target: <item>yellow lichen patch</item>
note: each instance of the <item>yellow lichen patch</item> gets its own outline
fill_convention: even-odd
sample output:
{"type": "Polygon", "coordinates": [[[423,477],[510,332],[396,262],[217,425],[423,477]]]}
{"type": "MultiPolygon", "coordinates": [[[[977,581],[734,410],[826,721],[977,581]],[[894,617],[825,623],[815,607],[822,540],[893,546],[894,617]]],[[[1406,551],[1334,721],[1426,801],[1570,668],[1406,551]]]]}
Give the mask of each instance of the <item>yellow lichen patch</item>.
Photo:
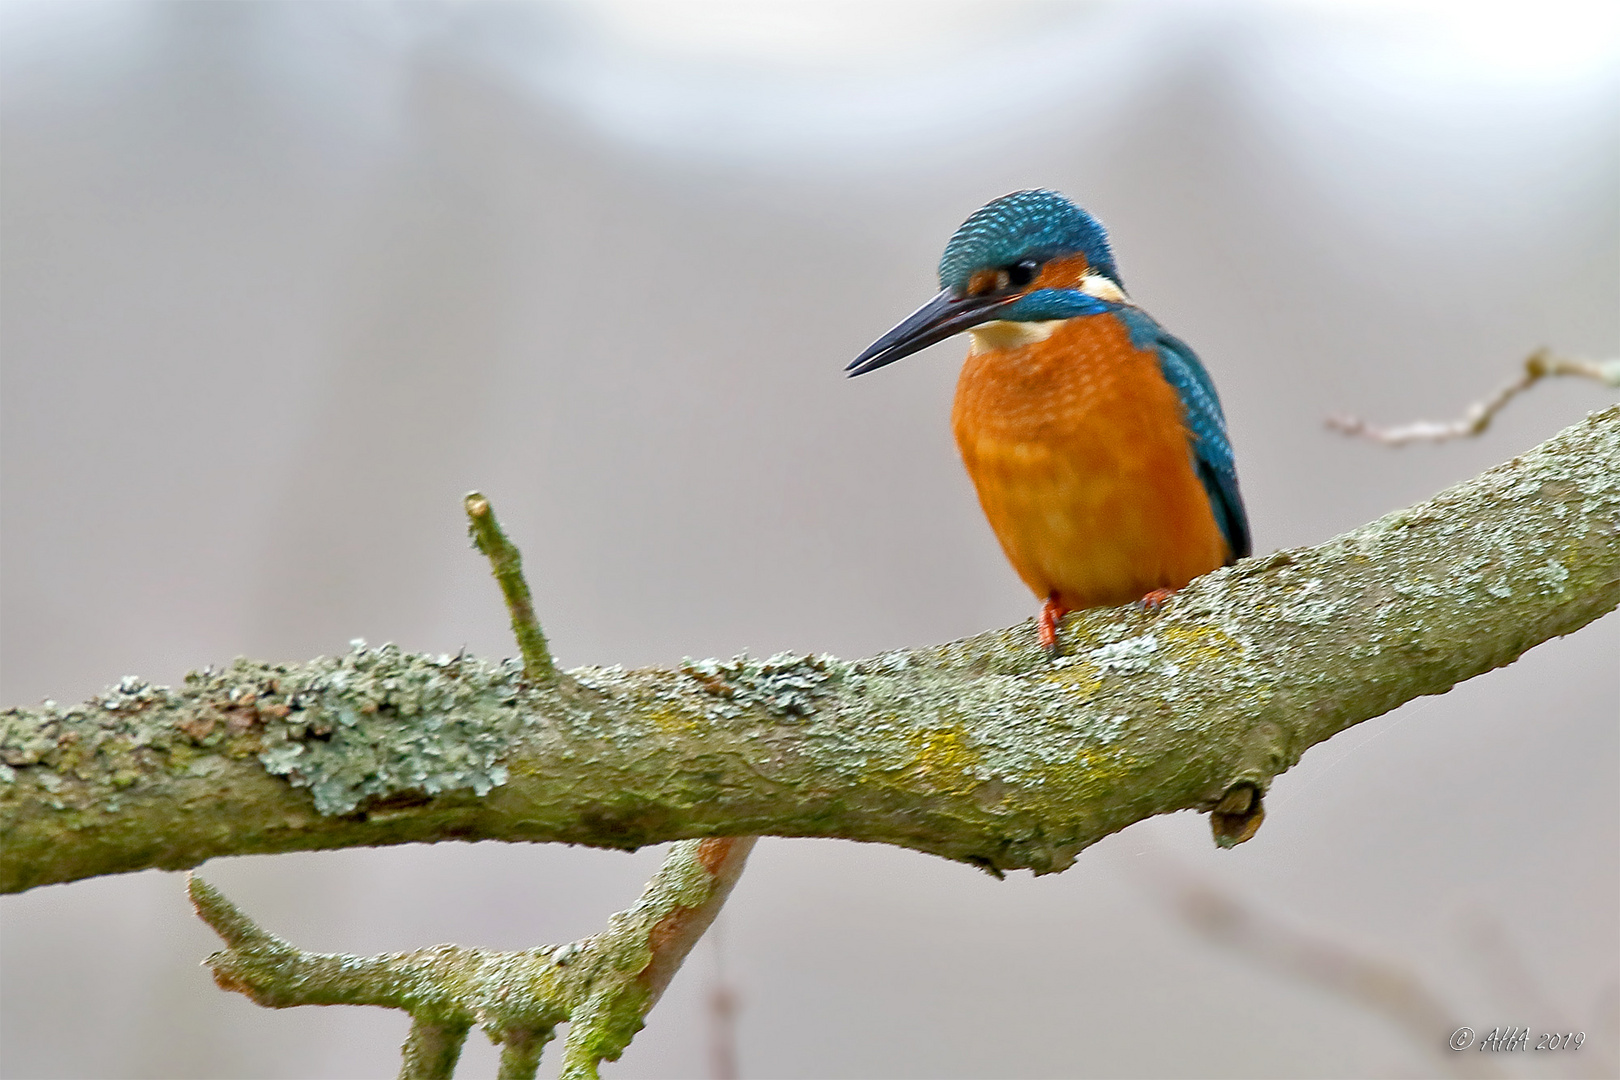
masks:
{"type": "Polygon", "coordinates": [[[974,771],[980,760],[979,755],[968,746],[960,730],[956,728],[932,728],[915,731],[907,737],[915,756],[916,769],[934,787],[957,793],[970,791],[979,783],[974,771]]]}
{"type": "Polygon", "coordinates": [[[1194,664],[1218,662],[1236,657],[1242,650],[1242,645],[1223,631],[1213,627],[1191,626],[1169,626],[1157,632],[1177,662],[1194,664]]]}
{"type": "Polygon", "coordinates": [[[1102,671],[1097,665],[1089,661],[1080,660],[1067,664],[1063,667],[1054,669],[1042,676],[1046,680],[1064,685],[1080,693],[1084,699],[1089,700],[1102,685],[1102,671]]]}
{"type": "Polygon", "coordinates": [[[201,756],[201,752],[189,745],[177,742],[167,747],[167,763],[170,772],[178,774],[187,771],[192,763],[201,756]]]}
{"type": "Polygon", "coordinates": [[[545,776],[545,770],[540,759],[524,755],[514,755],[507,759],[505,763],[511,776],[515,778],[533,779],[545,776]]]}
{"type": "Polygon", "coordinates": [[[1080,750],[1072,761],[1054,769],[1052,779],[1064,787],[1073,790],[1096,790],[1100,788],[1109,789],[1124,780],[1133,762],[1130,756],[1105,747],[1087,747],[1080,750]]]}
{"type": "Polygon", "coordinates": [[[661,732],[668,734],[683,734],[699,732],[703,726],[696,714],[666,706],[649,708],[647,714],[661,732]]]}

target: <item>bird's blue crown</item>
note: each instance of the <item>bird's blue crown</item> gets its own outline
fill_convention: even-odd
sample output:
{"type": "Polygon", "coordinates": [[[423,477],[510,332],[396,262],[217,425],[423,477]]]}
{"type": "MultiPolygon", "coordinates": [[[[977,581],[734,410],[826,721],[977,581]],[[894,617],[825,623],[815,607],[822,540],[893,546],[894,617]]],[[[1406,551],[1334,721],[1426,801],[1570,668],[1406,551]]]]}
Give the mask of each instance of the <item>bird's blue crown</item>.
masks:
{"type": "Polygon", "coordinates": [[[1005,266],[1030,258],[1041,260],[1082,253],[1090,266],[1119,282],[1105,228],[1098,220],[1057,192],[1034,188],[1002,196],[973,213],[958,229],[946,246],[939,265],[940,287],[960,293],[965,290],[974,272],[983,268],[1005,266]]]}

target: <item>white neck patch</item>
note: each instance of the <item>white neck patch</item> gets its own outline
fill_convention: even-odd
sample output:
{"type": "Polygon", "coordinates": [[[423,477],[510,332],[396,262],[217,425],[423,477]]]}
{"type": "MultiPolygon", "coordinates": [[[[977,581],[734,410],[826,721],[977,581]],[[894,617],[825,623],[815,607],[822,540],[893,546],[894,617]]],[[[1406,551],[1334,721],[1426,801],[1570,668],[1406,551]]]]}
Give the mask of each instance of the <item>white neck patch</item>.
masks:
{"type": "Polygon", "coordinates": [[[1085,274],[1080,280],[1078,290],[1095,298],[1114,303],[1130,303],[1129,298],[1118,284],[1106,276],[1095,274],[1085,274]]]}
{"type": "Polygon", "coordinates": [[[971,351],[975,352],[999,349],[1013,349],[1043,341],[1050,337],[1066,320],[1056,320],[1029,322],[994,320],[971,328],[968,332],[972,342],[971,351]]]}
{"type": "MultiPolygon", "coordinates": [[[[1003,320],[994,320],[971,328],[968,332],[972,340],[971,352],[998,349],[1014,349],[1043,341],[1050,337],[1065,320],[1026,322],[1003,320]]],[[[1120,286],[1110,278],[1100,274],[1086,274],[1079,280],[1078,291],[1109,303],[1130,304],[1130,299],[1120,286]]]]}

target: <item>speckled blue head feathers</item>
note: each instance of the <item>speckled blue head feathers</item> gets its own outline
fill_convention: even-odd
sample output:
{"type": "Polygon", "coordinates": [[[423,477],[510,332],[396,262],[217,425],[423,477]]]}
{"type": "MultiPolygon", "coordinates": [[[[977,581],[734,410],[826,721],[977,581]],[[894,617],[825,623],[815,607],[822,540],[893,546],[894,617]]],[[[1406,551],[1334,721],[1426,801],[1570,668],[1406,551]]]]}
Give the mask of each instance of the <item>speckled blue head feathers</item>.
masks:
{"type": "Polygon", "coordinates": [[[1104,227],[1094,218],[1059,194],[1048,190],[1024,190],[998,198],[971,215],[951,237],[939,265],[941,292],[871,345],[845,369],[853,376],[873,371],[935,343],[988,322],[1045,323],[1101,314],[1130,306],[1117,276],[1104,227]],[[1042,266],[1056,262],[1052,279],[1047,282],[1042,266]]]}
{"type": "Polygon", "coordinates": [[[972,214],[958,229],[946,246],[939,265],[940,287],[958,293],[964,292],[973,273],[984,268],[1010,265],[1024,259],[1044,260],[1080,253],[1091,267],[1119,282],[1105,229],[1099,221],[1059,193],[1041,188],[1014,192],[996,199],[972,214]]]}

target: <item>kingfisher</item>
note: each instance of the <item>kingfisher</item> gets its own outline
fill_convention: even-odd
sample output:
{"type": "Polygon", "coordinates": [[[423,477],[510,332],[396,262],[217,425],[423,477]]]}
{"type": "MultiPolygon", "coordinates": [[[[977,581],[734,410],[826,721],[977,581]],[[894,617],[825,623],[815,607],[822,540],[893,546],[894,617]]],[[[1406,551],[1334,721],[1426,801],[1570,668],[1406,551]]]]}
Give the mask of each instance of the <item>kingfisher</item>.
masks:
{"type": "Polygon", "coordinates": [[[986,516],[1014,570],[1041,601],[1038,640],[1049,656],[1058,655],[1058,624],[1067,611],[1137,602],[1152,610],[1195,577],[1251,554],[1250,534],[1225,419],[1213,382],[1194,352],[1133,303],[1123,287],[1103,225],[1055,190],[1014,191],[973,212],[951,237],[939,262],[939,293],[862,352],[846,369],[851,377],[868,373],[965,331],[971,340],[953,401],[954,438],[986,516]]]}

